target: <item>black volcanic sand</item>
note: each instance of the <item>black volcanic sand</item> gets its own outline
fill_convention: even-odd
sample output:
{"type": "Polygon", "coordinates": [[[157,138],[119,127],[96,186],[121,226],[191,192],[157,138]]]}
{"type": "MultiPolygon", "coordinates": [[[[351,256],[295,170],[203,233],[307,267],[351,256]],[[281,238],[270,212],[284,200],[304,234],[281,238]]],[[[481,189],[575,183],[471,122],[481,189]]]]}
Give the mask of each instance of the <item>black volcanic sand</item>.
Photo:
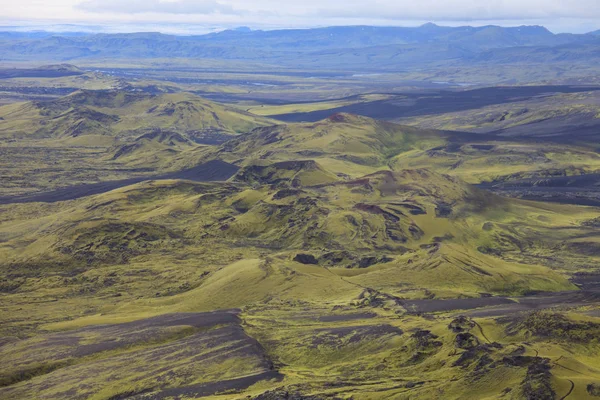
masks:
{"type": "Polygon", "coordinates": [[[563,176],[539,178],[532,178],[517,180],[512,180],[508,182],[493,182],[480,185],[480,187],[486,188],[503,189],[526,188],[536,187],[541,188],[560,188],[560,190],[564,190],[566,188],[573,188],[577,189],[584,188],[591,188],[596,189],[600,182],[600,174],[594,173],[595,174],[590,174],[571,176],[563,176]]]}
{"type": "Polygon", "coordinates": [[[14,196],[0,197],[0,204],[43,202],[51,203],[55,202],[71,200],[107,192],[123,187],[146,181],[178,179],[204,182],[225,181],[234,175],[240,168],[236,166],[219,160],[213,160],[189,169],[167,174],[154,176],[127,179],[123,180],[111,181],[88,184],[75,185],[46,192],[23,196],[14,196]]]}
{"type": "Polygon", "coordinates": [[[346,314],[334,315],[328,315],[319,317],[318,320],[320,322],[346,322],[350,321],[359,320],[369,319],[377,317],[377,314],[368,312],[363,313],[346,314]]]}
{"type": "Polygon", "coordinates": [[[154,400],[180,398],[183,396],[186,398],[195,398],[208,396],[231,390],[243,390],[263,380],[282,380],[284,376],[275,370],[270,370],[258,374],[240,378],[209,383],[207,384],[187,386],[167,389],[157,393],[147,394],[142,394],[135,396],[127,397],[127,399],[134,400],[154,400]]]}
{"type": "MultiPolygon", "coordinates": [[[[467,310],[473,310],[464,314],[474,317],[485,317],[509,315],[517,312],[566,306],[570,307],[600,304],[600,282],[594,283],[582,277],[588,284],[588,290],[551,293],[544,293],[517,298],[499,297],[488,297],[461,299],[419,300],[402,301],[401,305],[410,313],[428,313],[467,310]]],[[[579,285],[585,288],[585,285],[579,285]]]]}
{"type": "MultiPolygon", "coordinates": [[[[389,99],[370,102],[359,103],[332,109],[301,113],[294,113],[268,116],[286,122],[316,122],[326,118],[333,114],[340,113],[348,113],[361,115],[373,118],[386,120],[435,114],[441,114],[482,108],[486,106],[524,101],[537,96],[559,93],[574,93],[600,90],[598,86],[572,86],[563,85],[559,86],[497,87],[493,87],[462,91],[438,90],[415,92],[395,93],[398,97],[389,99]]],[[[347,99],[352,100],[355,96],[347,99]]]]}
{"type": "MultiPolygon", "coordinates": [[[[29,355],[19,364],[12,367],[25,371],[32,365],[51,362],[60,367],[48,376],[48,380],[28,381],[25,373],[25,385],[51,387],[61,382],[61,377],[68,377],[78,373],[81,367],[86,372],[86,364],[71,363],[73,359],[118,349],[131,350],[118,354],[107,353],[108,358],[91,359],[89,368],[102,374],[116,367],[120,368],[131,360],[163,360],[168,367],[170,359],[181,369],[181,363],[184,359],[190,366],[196,363],[208,364],[229,358],[253,359],[255,367],[252,375],[229,379],[211,381],[201,384],[170,388],[159,384],[156,388],[141,392],[123,394],[123,398],[158,399],[185,396],[207,396],[226,390],[240,390],[266,379],[283,379],[282,375],[277,371],[259,343],[245,333],[238,316],[239,310],[227,310],[215,312],[167,314],[152,318],[119,324],[92,326],[72,331],[54,333],[16,343],[21,348],[20,353],[29,355]],[[188,328],[189,330],[173,337],[172,327],[188,328]],[[136,350],[135,345],[145,346],[136,350]]],[[[156,366],[151,363],[142,363],[132,367],[132,371],[142,376],[151,376],[157,373],[156,366]]],[[[14,386],[0,388],[0,397],[10,399],[14,386]]],[[[0,347],[0,354],[10,351],[10,344],[0,347]]]]}
{"type": "Polygon", "coordinates": [[[570,279],[573,283],[580,287],[581,291],[574,291],[550,293],[540,293],[527,296],[514,298],[504,297],[486,297],[461,299],[407,300],[401,301],[401,305],[411,313],[427,313],[468,310],[465,314],[474,317],[485,317],[509,315],[517,312],[551,308],[563,306],[573,307],[600,304],[600,271],[590,273],[577,273],[570,279]]]}
{"type": "Polygon", "coordinates": [[[178,327],[189,327],[197,329],[210,328],[219,325],[239,325],[241,321],[238,316],[239,310],[222,311],[205,313],[189,313],[167,314],[152,318],[119,324],[103,325],[92,326],[70,331],[50,334],[40,336],[32,343],[31,348],[38,351],[42,362],[45,354],[57,346],[61,349],[56,358],[65,359],[72,357],[82,357],[101,352],[129,347],[136,344],[142,344],[153,341],[168,339],[170,333],[167,328],[178,327]],[[98,338],[90,342],[90,337],[98,338]]]}
{"type": "Polygon", "coordinates": [[[554,202],[558,203],[600,207],[600,174],[593,173],[575,176],[567,176],[523,179],[504,182],[493,182],[480,184],[478,187],[484,189],[489,190],[501,195],[520,198],[525,200],[554,202]]]}
{"type": "Polygon", "coordinates": [[[10,68],[12,69],[0,69],[0,79],[19,78],[54,78],[72,76],[76,76],[84,74],[84,72],[80,71],[64,69],[65,70],[57,69],[46,69],[42,68],[24,69],[10,68]]]}

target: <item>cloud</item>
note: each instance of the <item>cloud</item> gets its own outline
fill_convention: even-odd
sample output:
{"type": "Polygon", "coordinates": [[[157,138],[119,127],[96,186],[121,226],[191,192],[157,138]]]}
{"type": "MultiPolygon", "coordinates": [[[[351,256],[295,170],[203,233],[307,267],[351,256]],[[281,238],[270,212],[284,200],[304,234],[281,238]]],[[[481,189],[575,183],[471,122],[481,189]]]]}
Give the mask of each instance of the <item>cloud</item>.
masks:
{"type": "Polygon", "coordinates": [[[391,20],[429,20],[444,21],[545,19],[552,18],[585,18],[600,17],[600,0],[440,0],[308,0],[296,1],[274,0],[98,0],[87,0],[75,6],[81,10],[92,12],[138,14],[143,13],[180,14],[211,14],[215,13],[247,16],[270,15],[276,14],[281,17],[328,18],[341,18],[358,19],[373,18],[391,20]]]}
{"type": "Polygon", "coordinates": [[[489,20],[515,20],[561,18],[583,18],[600,17],[600,0],[445,0],[373,0],[369,1],[359,0],[304,0],[301,7],[285,4],[276,7],[276,1],[264,0],[256,3],[264,6],[268,4],[283,15],[330,18],[352,18],[357,19],[372,18],[398,20],[427,20],[450,21],[489,20]]]}
{"type": "Polygon", "coordinates": [[[151,24],[165,26],[169,24],[191,24],[202,25],[211,30],[216,27],[250,26],[264,29],[337,25],[378,25],[413,26],[428,22],[434,22],[444,25],[478,25],[495,24],[504,26],[530,24],[544,25],[556,32],[584,32],[600,28],[600,0],[17,0],[0,0],[0,24],[13,25],[18,21],[31,21],[59,23],[132,24],[151,24]]]}
{"type": "Polygon", "coordinates": [[[134,14],[149,13],[172,14],[237,14],[231,5],[222,3],[215,0],[180,0],[176,1],[154,0],[88,0],[76,5],[76,8],[85,11],[103,13],[117,13],[134,14]]]}

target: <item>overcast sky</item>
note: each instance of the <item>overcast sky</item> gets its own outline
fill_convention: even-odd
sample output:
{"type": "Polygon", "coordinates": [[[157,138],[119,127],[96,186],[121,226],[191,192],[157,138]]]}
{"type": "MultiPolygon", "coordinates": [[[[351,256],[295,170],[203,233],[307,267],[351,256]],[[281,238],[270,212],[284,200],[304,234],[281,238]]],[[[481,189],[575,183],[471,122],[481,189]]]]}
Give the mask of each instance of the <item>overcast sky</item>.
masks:
{"type": "Polygon", "coordinates": [[[90,29],[111,30],[150,30],[177,33],[193,33],[198,31],[240,26],[260,28],[308,27],[334,25],[358,25],[415,26],[429,21],[445,25],[475,25],[494,24],[506,26],[542,24],[555,32],[586,32],[600,28],[600,0],[369,0],[161,0],[0,0],[0,24],[5,26],[16,25],[46,26],[60,24],[96,25],[90,29]]]}

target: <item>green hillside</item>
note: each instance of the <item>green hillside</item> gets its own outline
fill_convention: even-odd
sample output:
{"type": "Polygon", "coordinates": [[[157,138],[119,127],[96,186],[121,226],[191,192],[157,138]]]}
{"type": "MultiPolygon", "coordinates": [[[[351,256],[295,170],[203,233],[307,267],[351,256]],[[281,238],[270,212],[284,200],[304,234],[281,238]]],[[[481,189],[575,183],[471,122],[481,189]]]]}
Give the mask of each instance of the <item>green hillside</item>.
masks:
{"type": "MultiPolygon", "coordinates": [[[[462,336],[445,327],[456,317],[443,314],[430,320],[415,316],[406,301],[413,299],[476,298],[492,295],[520,295],[535,291],[560,291],[577,289],[567,279],[596,257],[580,255],[576,245],[582,236],[595,241],[595,229],[586,223],[600,215],[595,209],[524,202],[495,197],[471,187],[457,179],[426,170],[382,171],[352,180],[339,180],[315,162],[289,161],[261,167],[245,166],[230,183],[206,184],[183,181],[153,181],[86,198],[54,204],[2,205],[1,251],[5,311],[2,318],[2,334],[41,342],[45,355],[30,353],[29,341],[11,341],[0,350],[23,363],[5,371],[3,395],[25,397],[41,391],[56,399],[68,388],[81,397],[109,398],[120,393],[165,392],[181,386],[191,394],[200,383],[264,373],[260,358],[266,356],[285,380],[266,380],[246,393],[255,394],[287,385],[305,393],[329,393],[331,376],[341,379],[335,392],[369,397],[372,390],[428,398],[440,388],[446,393],[465,393],[475,375],[479,377],[478,394],[498,395],[511,383],[518,394],[531,390],[527,369],[531,363],[545,365],[544,359],[506,359],[533,352],[503,333],[504,320],[478,319],[485,327],[481,334],[468,319],[462,336]],[[242,308],[243,332],[259,340],[265,348],[251,356],[243,352],[202,364],[189,354],[175,364],[149,364],[142,361],[203,340],[213,343],[222,328],[198,330],[185,321],[174,325],[162,322],[140,339],[129,339],[125,324],[109,328],[119,341],[138,340],[124,348],[105,344],[90,325],[121,323],[185,312],[192,313],[242,308]],[[161,366],[179,378],[157,386],[148,365],[161,366]],[[66,329],[75,340],[66,356],[55,347],[66,329]],[[130,367],[134,356],[141,379],[134,380],[123,372],[130,367]],[[123,374],[118,387],[112,383],[111,371],[123,374]],[[372,372],[358,370],[357,360],[376,369],[372,372]],[[502,375],[502,386],[483,384],[502,375]],[[192,365],[198,380],[184,373],[192,365]],[[80,343],[96,344],[86,353],[80,343]],[[478,363],[495,363],[497,367],[478,367],[478,363]],[[498,340],[500,344],[485,345],[488,340],[498,340]]],[[[554,374],[538,377],[545,391],[563,388],[554,374]]],[[[565,353],[557,344],[542,350],[550,356],[565,353]]],[[[594,357],[578,366],[593,371],[594,357]]],[[[584,347],[568,347],[574,352],[584,351],[584,347]]]]}
{"type": "Polygon", "coordinates": [[[0,107],[0,146],[5,155],[0,166],[0,173],[8,178],[1,183],[5,194],[20,194],[80,184],[156,175],[163,172],[182,169],[193,164],[205,147],[222,143],[235,135],[273,124],[269,119],[257,116],[186,93],[153,95],[142,92],[123,90],[95,91],[83,90],[54,100],[17,103],[0,107]],[[185,152],[190,152],[190,159],[185,152]]]}
{"type": "Polygon", "coordinates": [[[600,208],[505,198],[472,185],[490,177],[534,174],[550,165],[581,173],[593,167],[597,155],[581,146],[480,139],[477,135],[413,127],[342,113],[314,123],[282,124],[187,94],[151,95],[137,91],[81,92],[56,100],[0,107],[4,185],[0,202],[0,353],[0,398],[91,399],[346,399],[529,399],[594,398],[600,380],[598,267],[600,260],[600,208]]]}
{"type": "Polygon", "coordinates": [[[388,169],[388,164],[395,156],[420,149],[424,149],[445,143],[445,138],[441,133],[430,130],[423,130],[384,122],[351,114],[335,114],[329,118],[315,123],[308,123],[281,125],[257,129],[228,142],[209,155],[231,162],[240,162],[245,165],[249,163],[260,163],[262,159],[271,162],[279,160],[284,161],[302,159],[311,159],[316,161],[329,171],[339,175],[355,177],[382,169],[388,169]]]}
{"type": "Polygon", "coordinates": [[[80,91],[59,99],[47,102],[32,102],[24,104],[15,104],[0,108],[1,123],[0,134],[4,136],[33,138],[44,138],[49,137],[70,138],[85,135],[109,135],[118,138],[126,137],[145,129],[166,129],[194,136],[208,131],[214,134],[233,134],[246,132],[257,126],[271,125],[269,120],[205,100],[194,95],[182,93],[174,94],[152,95],[141,92],[116,91],[80,91]]]}

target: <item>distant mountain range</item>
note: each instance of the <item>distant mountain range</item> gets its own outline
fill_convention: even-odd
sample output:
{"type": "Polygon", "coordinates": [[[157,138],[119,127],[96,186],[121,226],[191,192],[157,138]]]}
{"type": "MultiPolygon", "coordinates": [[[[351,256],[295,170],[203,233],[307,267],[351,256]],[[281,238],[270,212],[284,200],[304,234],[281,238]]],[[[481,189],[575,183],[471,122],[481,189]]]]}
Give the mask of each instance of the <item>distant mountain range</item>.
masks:
{"type": "Polygon", "coordinates": [[[157,33],[105,34],[59,34],[0,32],[0,56],[2,61],[27,60],[60,61],[101,58],[202,58],[249,61],[275,64],[285,67],[348,69],[393,70],[409,66],[445,63],[461,64],[484,63],[555,62],[570,60],[595,63],[600,57],[600,32],[585,34],[555,34],[540,26],[501,27],[495,26],[471,27],[446,27],[430,24],[418,27],[389,27],[355,26],[263,31],[259,30],[237,29],[196,36],[176,36],[157,33]]]}

